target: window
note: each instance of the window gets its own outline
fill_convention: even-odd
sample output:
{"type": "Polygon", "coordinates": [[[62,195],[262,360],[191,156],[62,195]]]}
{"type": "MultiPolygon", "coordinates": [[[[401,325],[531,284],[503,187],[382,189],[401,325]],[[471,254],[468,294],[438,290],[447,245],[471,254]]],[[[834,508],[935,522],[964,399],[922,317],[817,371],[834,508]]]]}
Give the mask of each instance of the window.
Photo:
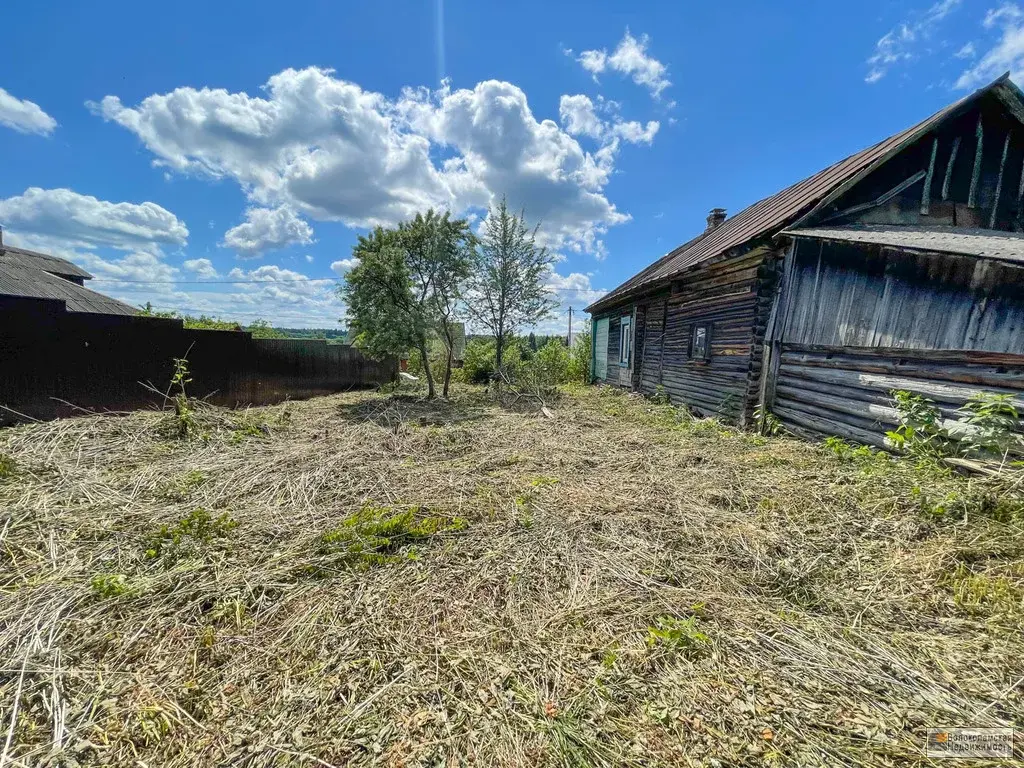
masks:
{"type": "Polygon", "coordinates": [[[630,360],[632,335],[631,332],[631,318],[628,316],[621,318],[620,329],[619,365],[625,367],[629,365],[630,360]]]}
{"type": "Polygon", "coordinates": [[[708,360],[710,357],[710,338],[711,328],[710,324],[698,324],[693,327],[692,332],[690,346],[690,355],[691,359],[700,360],[708,360]]]}

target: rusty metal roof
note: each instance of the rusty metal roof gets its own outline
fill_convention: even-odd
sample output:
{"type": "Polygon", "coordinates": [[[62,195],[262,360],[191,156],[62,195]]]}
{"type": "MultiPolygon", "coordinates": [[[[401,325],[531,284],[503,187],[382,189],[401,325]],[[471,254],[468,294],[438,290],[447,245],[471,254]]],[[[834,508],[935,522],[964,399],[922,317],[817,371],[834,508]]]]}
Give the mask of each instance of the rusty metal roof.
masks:
{"type": "Polygon", "coordinates": [[[19,260],[10,259],[4,252],[0,257],[0,295],[45,299],[61,300],[65,302],[67,311],[93,313],[125,315],[136,315],[139,311],[127,304],[80,286],[68,280],[37,268],[26,265],[19,260]]]}
{"type": "Polygon", "coordinates": [[[668,280],[693,267],[726,256],[730,251],[767,236],[774,236],[807,214],[825,205],[898,152],[956,112],[966,108],[980,97],[990,92],[1000,97],[1017,117],[1024,115],[1024,94],[1011,82],[1007,73],[991,84],[948,106],[921,122],[841,161],[812,176],[750,206],[712,230],[678,247],[585,309],[591,314],[629,295],[651,288],[657,283],[668,280]]]}
{"type": "Polygon", "coordinates": [[[909,250],[965,255],[1019,263],[1024,263],[1024,234],[984,229],[966,229],[937,226],[849,225],[833,227],[815,227],[786,230],[782,233],[789,236],[896,247],[909,250]]]}
{"type": "Polygon", "coordinates": [[[71,262],[65,259],[38,252],[6,245],[1,245],[0,254],[7,260],[24,266],[38,269],[51,274],[86,279],[90,279],[94,276],[71,262]]]}

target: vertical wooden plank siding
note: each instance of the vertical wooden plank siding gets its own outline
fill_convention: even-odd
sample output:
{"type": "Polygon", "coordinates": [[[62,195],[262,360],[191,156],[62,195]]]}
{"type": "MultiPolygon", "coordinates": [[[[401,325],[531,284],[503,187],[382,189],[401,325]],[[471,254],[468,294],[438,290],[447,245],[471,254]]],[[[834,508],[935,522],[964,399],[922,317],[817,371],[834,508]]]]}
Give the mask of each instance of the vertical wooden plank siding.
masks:
{"type": "Polygon", "coordinates": [[[874,246],[858,246],[801,239],[797,243],[792,285],[788,286],[790,310],[783,336],[788,343],[850,347],[889,347],[938,350],[967,349],[1024,354],[1024,267],[963,256],[912,253],[874,246]]]}
{"type": "MultiPolygon", "coordinates": [[[[76,407],[98,411],[164,407],[163,398],[142,386],[145,381],[163,392],[174,371],[174,359],[187,357],[191,376],[189,394],[226,406],[273,404],[288,398],[303,398],[355,388],[376,386],[398,378],[397,359],[371,360],[353,346],[328,344],[324,340],[256,339],[246,332],[186,329],[179,320],[135,316],[66,312],[63,302],[29,300],[12,302],[0,300],[0,404],[39,420],[81,413],[76,407]]],[[[9,420],[11,411],[1,411],[0,424],[9,420]]]]}
{"type": "Polygon", "coordinates": [[[773,395],[765,394],[772,411],[786,427],[800,434],[820,436],[836,435],[859,442],[884,446],[884,433],[898,422],[891,404],[891,390],[907,390],[934,400],[955,427],[956,409],[981,391],[1014,395],[1024,413],[1024,267],[959,256],[903,252],[879,247],[859,247],[797,239],[792,269],[787,271],[781,357],[773,395]]]}

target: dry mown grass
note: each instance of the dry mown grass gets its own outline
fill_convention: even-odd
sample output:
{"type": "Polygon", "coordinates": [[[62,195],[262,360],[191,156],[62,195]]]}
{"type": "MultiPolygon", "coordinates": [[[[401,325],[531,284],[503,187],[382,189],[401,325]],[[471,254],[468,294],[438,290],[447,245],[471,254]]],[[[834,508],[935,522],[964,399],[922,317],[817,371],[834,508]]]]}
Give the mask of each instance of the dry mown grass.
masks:
{"type": "Polygon", "coordinates": [[[552,407],[556,418],[501,409],[471,391],[446,404],[355,393],[256,410],[244,418],[219,416],[207,441],[169,439],[160,414],[80,418],[0,431],[0,743],[9,765],[315,765],[458,766],[923,765],[924,728],[934,725],[1023,725],[1024,535],[1014,481],[968,480],[849,450],[842,457],[817,446],[738,433],[614,391],[575,390],[552,407]]]}

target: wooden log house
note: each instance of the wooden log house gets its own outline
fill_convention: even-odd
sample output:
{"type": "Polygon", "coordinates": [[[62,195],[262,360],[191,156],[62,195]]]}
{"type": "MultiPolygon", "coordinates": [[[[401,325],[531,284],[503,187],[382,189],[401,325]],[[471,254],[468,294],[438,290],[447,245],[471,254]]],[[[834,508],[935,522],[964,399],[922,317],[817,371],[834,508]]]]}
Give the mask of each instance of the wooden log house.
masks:
{"type": "Polygon", "coordinates": [[[759,405],[773,412],[788,429],[807,436],[836,435],[878,446],[897,420],[889,392],[899,388],[931,397],[950,419],[964,402],[981,391],[1011,394],[1024,412],[1024,93],[1005,76],[919,123],[727,218],[723,209],[712,209],[705,232],[676,248],[587,308],[593,319],[593,380],[649,393],[663,391],[675,402],[749,426],[759,405]]]}

